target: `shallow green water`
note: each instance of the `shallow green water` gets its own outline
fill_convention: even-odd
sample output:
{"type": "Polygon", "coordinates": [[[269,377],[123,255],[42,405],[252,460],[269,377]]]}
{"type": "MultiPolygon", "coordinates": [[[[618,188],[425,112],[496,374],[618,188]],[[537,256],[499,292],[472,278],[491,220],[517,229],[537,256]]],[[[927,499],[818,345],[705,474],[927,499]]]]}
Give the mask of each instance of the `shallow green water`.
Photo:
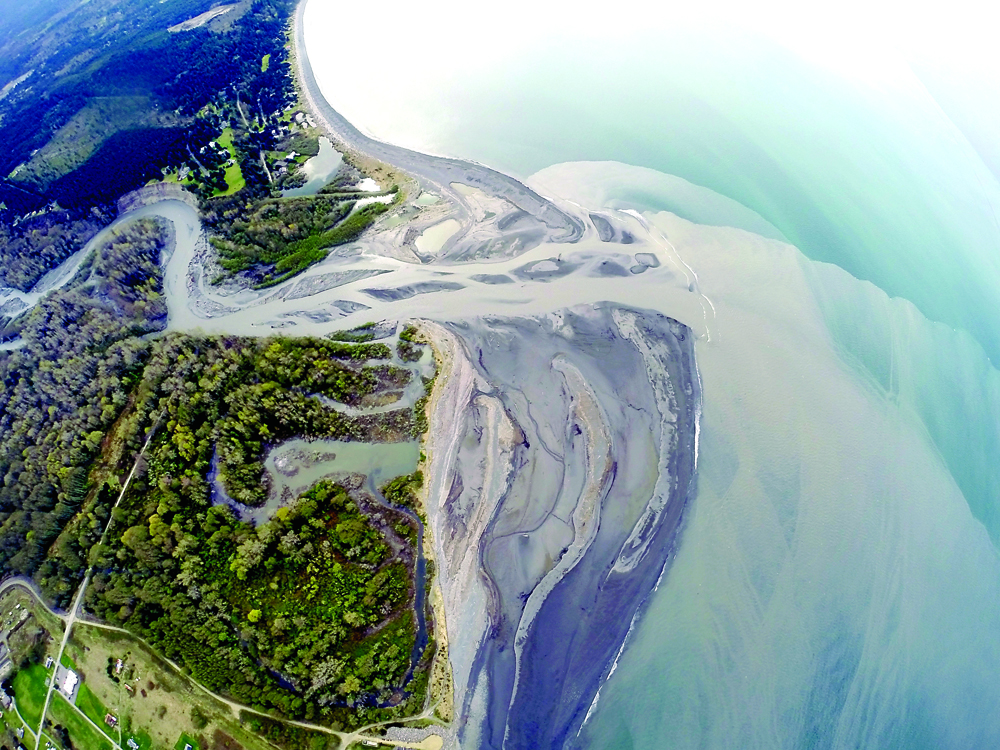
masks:
{"type": "Polygon", "coordinates": [[[703,224],[734,226],[790,242],[798,250],[733,234],[699,239],[680,222],[658,217],[719,310],[711,341],[697,345],[705,398],[698,490],[676,558],[636,626],[577,743],[592,748],[956,748],[1000,746],[1000,372],[1000,186],[959,131],[912,75],[859,83],[806,63],[771,43],[715,30],[708,34],[661,31],[625,45],[585,39],[546,45],[465,78],[444,79],[425,104],[441,112],[440,122],[403,144],[474,159],[524,177],[561,162],[610,160],[647,168],[643,171],[565,169],[561,187],[591,179],[586,190],[547,193],[624,208],[670,212],[703,224]]]}
{"type": "Polygon", "coordinates": [[[334,149],[329,139],[322,136],[319,140],[319,152],[304,163],[303,168],[307,182],[299,187],[283,190],[282,195],[289,198],[315,195],[336,173],[343,163],[343,156],[334,149]]]}

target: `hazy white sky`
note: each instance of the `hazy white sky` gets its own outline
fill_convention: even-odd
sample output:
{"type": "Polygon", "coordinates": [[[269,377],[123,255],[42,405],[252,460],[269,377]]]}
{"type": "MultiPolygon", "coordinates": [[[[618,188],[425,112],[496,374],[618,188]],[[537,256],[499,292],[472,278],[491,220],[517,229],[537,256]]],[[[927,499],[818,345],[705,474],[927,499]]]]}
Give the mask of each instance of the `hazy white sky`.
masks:
{"type": "Polygon", "coordinates": [[[634,0],[563,2],[548,0],[509,0],[497,4],[470,3],[465,0],[433,0],[429,2],[386,0],[371,4],[350,4],[321,0],[310,0],[310,18],[327,18],[352,30],[376,27],[378,32],[367,40],[382,40],[401,49],[419,47],[421,57],[453,60],[455,54],[467,53],[467,64],[481,64],[476,58],[515,51],[547,39],[630,35],[659,28],[724,23],[765,34],[814,60],[851,73],[878,72],[877,64],[898,53],[907,59],[929,60],[999,73],[996,32],[1000,25],[1000,4],[983,0],[939,0],[932,2],[893,0],[839,0],[833,3],[796,0],[700,0],[693,2],[634,0]]]}

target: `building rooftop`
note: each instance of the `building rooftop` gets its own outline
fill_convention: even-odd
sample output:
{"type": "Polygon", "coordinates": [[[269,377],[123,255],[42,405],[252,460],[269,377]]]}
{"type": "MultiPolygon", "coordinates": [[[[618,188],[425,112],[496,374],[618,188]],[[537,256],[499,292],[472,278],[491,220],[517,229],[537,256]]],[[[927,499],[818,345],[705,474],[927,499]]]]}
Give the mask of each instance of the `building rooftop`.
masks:
{"type": "Polygon", "coordinates": [[[62,683],[62,691],[67,695],[71,695],[75,689],[79,680],[78,675],[72,670],[67,670],[62,683]]]}

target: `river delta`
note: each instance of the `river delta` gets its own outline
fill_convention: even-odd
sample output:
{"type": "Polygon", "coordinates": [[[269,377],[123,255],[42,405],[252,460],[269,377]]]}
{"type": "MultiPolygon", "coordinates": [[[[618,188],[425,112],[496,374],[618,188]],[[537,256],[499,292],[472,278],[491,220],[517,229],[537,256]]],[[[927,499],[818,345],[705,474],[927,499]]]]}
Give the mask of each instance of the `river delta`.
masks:
{"type": "MultiPolygon", "coordinates": [[[[206,270],[209,247],[195,208],[179,191],[132,202],[116,224],[158,215],[172,224],[174,241],[163,259],[169,331],[247,336],[321,336],[374,321],[413,322],[435,350],[436,372],[424,441],[377,445],[294,441],[272,448],[265,461],[274,493],[259,522],[286,496],[333,472],[365,474],[374,497],[380,482],[424,464],[422,544],[434,566],[435,625],[449,662],[455,711],[450,728],[433,727],[449,747],[804,747],[984,747],[1000,736],[995,675],[1000,665],[1000,562],[996,555],[1000,378],[989,357],[991,339],[942,322],[908,300],[793,246],[772,222],[729,198],[654,169],[604,161],[556,163],[519,180],[477,163],[426,155],[366,137],[325,101],[303,42],[304,2],[297,13],[296,54],[303,95],[332,144],[393,165],[409,175],[408,195],[362,236],[290,280],[264,290],[212,285],[206,270]]],[[[9,292],[0,302],[26,307],[70,276],[83,257],[76,255],[27,294],[9,292]]],[[[413,385],[393,405],[412,406],[422,394],[413,385]]],[[[435,369],[427,354],[412,372],[428,378],[435,369]]],[[[376,413],[384,406],[339,407],[345,414],[376,413]]],[[[912,296],[927,303],[930,286],[912,296]]],[[[326,167],[339,162],[324,148],[326,167]]]]}

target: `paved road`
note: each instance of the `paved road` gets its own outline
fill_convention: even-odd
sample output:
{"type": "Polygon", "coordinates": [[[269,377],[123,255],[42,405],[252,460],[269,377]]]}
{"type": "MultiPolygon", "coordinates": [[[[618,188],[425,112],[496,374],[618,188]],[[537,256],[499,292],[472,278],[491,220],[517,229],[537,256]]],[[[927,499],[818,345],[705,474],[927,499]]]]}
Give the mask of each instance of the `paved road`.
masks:
{"type": "MultiPolygon", "coordinates": [[[[81,610],[85,594],[93,573],[93,566],[89,566],[84,578],[79,587],[68,615],[63,617],[65,625],[63,636],[55,663],[59,665],[72,632],[73,626],[81,610]]],[[[145,453],[156,431],[159,419],[153,425],[123,484],[112,510],[118,507],[124,497],[137,469],[138,463],[145,453]]],[[[41,742],[41,737],[52,693],[56,686],[55,671],[49,681],[39,727],[36,737],[35,750],[39,750],[41,742]]],[[[111,513],[98,543],[102,544],[114,520],[113,512],[111,513]]],[[[116,750],[121,750],[120,746],[112,740],[116,750]]],[[[92,724],[89,717],[84,717],[92,724]]]]}
{"type": "MultiPolygon", "coordinates": [[[[57,667],[61,662],[62,656],[69,639],[78,609],[90,577],[90,570],[82,583],[74,600],[73,609],[70,614],[65,620],[65,625],[63,636],[55,663],[57,667]]],[[[36,734],[36,750],[40,747],[45,718],[51,699],[52,692],[55,687],[57,668],[53,672],[48,682],[48,687],[38,730],[36,734]]]]}
{"type": "MultiPolygon", "coordinates": [[[[306,729],[336,736],[341,740],[343,746],[349,746],[351,742],[372,741],[381,745],[434,750],[440,746],[440,738],[434,735],[419,743],[393,741],[364,733],[396,720],[371,724],[349,733],[337,731],[325,726],[292,720],[282,719],[284,723],[306,729]]],[[[275,720],[274,716],[228,699],[212,691],[184,672],[180,665],[157,653],[158,658],[165,662],[192,684],[214,700],[228,707],[235,719],[244,712],[275,720]]],[[[33,580],[15,576],[0,583],[0,595],[12,588],[22,588],[33,595],[37,604],[53,616],[67,623],[73,615],[51,608],[43,599],[33,580]]],[[[125,634],[147,646],[151,651],[156,652],[147,642],[126,629],[97,621],[83,613],[79,606],[75,606],[73,624],[125,634]]],[[[412,718],[428,718],[434,713],[432,705],[420,715],[412,718]]],[[[81,712],[89,723],[107,736],[105,732],[81,712]]],[[[28,728],[28,732],[34,737],[38,737],[36,732],[28,728]]],[[[121,750],[120,745],[109,737],[112,743],[121,750]]],[[[64,632],[64,643],[68,641],[64,632]]]]}

